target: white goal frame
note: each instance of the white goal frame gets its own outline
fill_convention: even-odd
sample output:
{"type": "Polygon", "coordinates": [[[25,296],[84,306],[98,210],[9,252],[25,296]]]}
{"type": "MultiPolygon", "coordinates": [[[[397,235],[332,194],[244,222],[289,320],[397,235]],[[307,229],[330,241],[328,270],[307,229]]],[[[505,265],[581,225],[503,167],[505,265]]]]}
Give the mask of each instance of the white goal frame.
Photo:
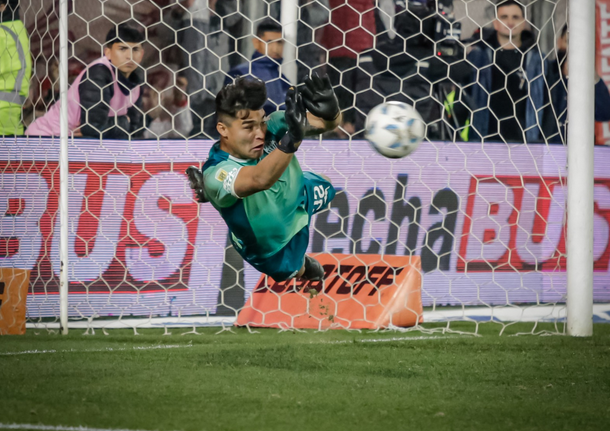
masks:
{"type": "MultiPolygon", "coordinates": [[[[569,5],[570,36],[569,43],[569,68],[570,72],[568,112],[570,125],[568,133],[568,191],[567,210],[569,219],[567,238],[567,278],[568,282],[567,319],[567,334],[574,336],[592,336],[593,282],[593,183],[594,98],[593,87],[595,48],[595,1],[572,1],[569,5]]],[[[60,207],[61,227],[61,243],[60,319],[63,335],[68,333],[68,229],[68,155],[69,149],[67,107],[68,71],[68,0],[61,0],[59,17],[60,29],[60,91],[62,103],[61,120],[61,203],[60,207]]],[[[284,0],[281,5],[296,7],[283,7],[282,22],[294,22],[298,10],[294,1],[284,0]]],[[[296,27],[288,39],[296,39],[296,27]]]]}
{"type": "Polygon", "coordinates": [[[593,299],[593,246],[594,180],[593,172],[594,162],[593,154],[594,130],[594,83],[595,61],[595,2],[591,1],[580,2],[572,0],[569,4],[569,21],[570,25],[569,56],[568,109],[569,124],[568,133],[568,187],[567,210],[568,217],[567,234],[567,333],[573,336],[591,336],[593,331],[592,319],[593,299]]]}

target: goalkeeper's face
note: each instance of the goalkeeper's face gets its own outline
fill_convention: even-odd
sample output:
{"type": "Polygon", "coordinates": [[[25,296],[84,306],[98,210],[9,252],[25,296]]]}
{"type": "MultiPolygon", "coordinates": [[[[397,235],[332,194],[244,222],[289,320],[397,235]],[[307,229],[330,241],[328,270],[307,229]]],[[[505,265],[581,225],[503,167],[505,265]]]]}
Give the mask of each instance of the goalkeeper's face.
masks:
{"type": "Polygon", "coordinates": [[[262,109],[258,110],[243,110],[238,113],[237,118],[233,118],[221,117],[217,125],[217,129],[221,137],[221,149],[238,158],[250,160],[260,158],[263,153],[266,132],[265,111],[262,109]]]}

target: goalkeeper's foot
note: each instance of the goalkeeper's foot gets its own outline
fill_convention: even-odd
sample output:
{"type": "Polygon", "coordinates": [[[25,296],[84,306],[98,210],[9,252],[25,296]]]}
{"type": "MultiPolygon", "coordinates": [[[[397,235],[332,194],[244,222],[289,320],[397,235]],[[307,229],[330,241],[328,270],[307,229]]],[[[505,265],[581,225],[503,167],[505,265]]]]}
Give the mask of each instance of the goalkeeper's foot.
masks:
{"type": "Polygon", "coordinates": [[[324,270],[321,264],[315,259],[311,257],[306,255],[305,257],[305,261],[304,265],[305,269],[303,273],[300,278],[311,281],[322,281],[324,277],[324,270]]]}
{"type": "Polygon", "coordinates": [[[204,186],[204,180],[203,175],[199,168],[195,166],[189,166],[185,172],[188,178],[190,188],[194,190],[196,195],[199,202],[204,203],[209,202],[205,195],[204,186]]]}

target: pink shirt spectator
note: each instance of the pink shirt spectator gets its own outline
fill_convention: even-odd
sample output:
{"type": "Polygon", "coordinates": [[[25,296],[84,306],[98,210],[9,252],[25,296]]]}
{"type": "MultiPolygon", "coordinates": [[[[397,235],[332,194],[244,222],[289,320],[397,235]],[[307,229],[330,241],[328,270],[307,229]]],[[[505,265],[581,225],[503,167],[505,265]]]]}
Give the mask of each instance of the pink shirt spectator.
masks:
{"type": "MultiPolygon", "coordinates": [[[[119,88],[115,73],[115,69],[106,57],[102,57],[89,65],[87,69],[80,73],[68,91],[68,117],[69,131],[73,132],[80,127],[81,109],[79,91],[79,86],[88,69],[93,66],[99,64],[105,65],[110,71],[113,78],[114,94],[110,102],[109,117],[121,116],[126,115],[129,108],[134,106],[140,95],[140,87],[137,86],[126,95],[119,88]]],[[[45,115],[37,119],[29,126],[25,132],[26,135],[41,136],[60,136],[60,102],[56,102],[45,115]]]]}

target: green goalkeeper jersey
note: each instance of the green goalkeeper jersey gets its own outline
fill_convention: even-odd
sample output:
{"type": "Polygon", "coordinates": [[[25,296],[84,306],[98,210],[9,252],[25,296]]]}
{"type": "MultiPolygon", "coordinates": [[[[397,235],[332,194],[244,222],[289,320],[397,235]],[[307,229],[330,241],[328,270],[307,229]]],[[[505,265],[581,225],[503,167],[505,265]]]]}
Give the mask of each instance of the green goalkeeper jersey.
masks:
{"type": "Polygon", "coordinates": [[[265,139],[265,150],[260,160],[245,160],[236,158],[221,150],[219,142],[215,143],[210,150],[208,159],[203,167],[205,191],[207,197],[223,218],[229,229],[233,245],[246,260],[252,262],[264,260],[278,252],[301,230],[309,224],[309,217],[305,205],[306,201],[303,172],[296,157],[294,157],[280,178],[270,189],[261,191],[244,198],[238,197],[234,190],[234,181],[242,167],[255,165],[274,149],[279,140],[284,136],[288,129],[284,116],[284,111],[271,113],[267,120],[267,131],[265,139]]]}

